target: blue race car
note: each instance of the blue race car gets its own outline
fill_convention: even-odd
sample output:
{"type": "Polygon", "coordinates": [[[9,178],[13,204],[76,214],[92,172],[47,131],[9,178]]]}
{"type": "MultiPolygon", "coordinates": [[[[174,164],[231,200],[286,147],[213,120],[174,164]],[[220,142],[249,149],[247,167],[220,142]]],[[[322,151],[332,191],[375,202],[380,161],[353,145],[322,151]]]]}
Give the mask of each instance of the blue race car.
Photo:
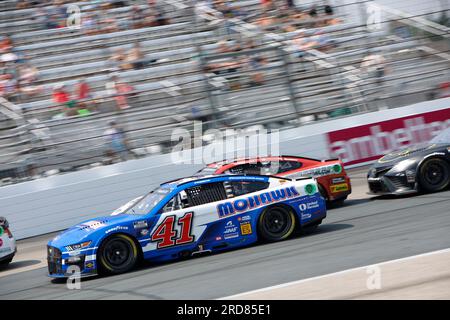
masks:
{"type": "Polygon", "coordinates": [[[111,215],[83,222],[62,232],[47,244],[49,277],[61,278],[68,277],[77,271],[82,276],[100,274],[118,274],[131,270],[140,259],[155,261],[166,261],[189,256],[203,252],[214,252],[248,245],[255,242],[259,239],[267,241],[278,241],[290,237],[296,228],[319,225],[326,216],[325,200],[319,194],[316,180],[307,178],[297,180],[268,176],[226,175],[191,177],[165,183],[146,195],[133,200],[126,206],[118,209],[111,215]]]}

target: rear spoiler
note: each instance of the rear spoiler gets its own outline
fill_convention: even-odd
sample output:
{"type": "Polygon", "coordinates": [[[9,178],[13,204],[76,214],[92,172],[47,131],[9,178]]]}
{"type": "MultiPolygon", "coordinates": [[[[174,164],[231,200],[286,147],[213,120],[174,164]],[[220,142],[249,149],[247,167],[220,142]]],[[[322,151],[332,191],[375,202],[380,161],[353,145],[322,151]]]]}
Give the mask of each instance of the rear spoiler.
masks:
{"type": "Polygon", "coordinates": [[[320,161],[322,162],[334,161],[338,161],[341,159],[337,158],[332,158],[328,159],[324,159],[320,161]]]}
{"type": "Polygon", "coordinates": [[[312,176],[302,176],[304,177],[295,178],[294,181],[298,181],[305,180],[313,179],[315,180],[317,179],[312,176]]]}
{"type": "Polygon", "coordinates": [[[282,155],[281,155],[280,157],[293,158],[301,159],[305,159],[319,162],[336,161],[341,160],[338,158],[320,159],[307,157],[301,156],[282,155]]]}

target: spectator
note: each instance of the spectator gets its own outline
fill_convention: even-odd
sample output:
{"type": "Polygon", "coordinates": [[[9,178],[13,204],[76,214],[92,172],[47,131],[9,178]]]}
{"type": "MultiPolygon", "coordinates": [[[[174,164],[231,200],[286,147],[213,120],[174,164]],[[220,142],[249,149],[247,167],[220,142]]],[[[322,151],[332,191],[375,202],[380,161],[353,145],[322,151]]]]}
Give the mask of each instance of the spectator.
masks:
{"type": "Polygon", "coordinates": [[[144,54],[142,52],[139,42],[135,42],[133,48],[129,50],[126,60],[134,69],[141,69],[145,67],[146,63],[144,54]]]}
{"type": "Polygon", "coordinates": [[[47,29],[47,23],[49,19],[48,14],[45,8],[41,7],[38,7],[32,14],[32,15],[31,19],[36,23],[38,23],[41,27],[41,29],[47,29]]]}
{"type": "Polygon", "coordinates": [[[317,9],[315,5],[314,4],[308,13],[311,18],[316,18],[317,16],[317,9]]]}
{"type": "Polygon", "coordinates": [[[386,68],[385,66],[386,62],[385,58],[380,54],[375,54],[369,51],[369,54],[365,57],[363,59],[360,66],[362,71],[366,73],[369,78],[375,78],[375,83],[379,85],[384,81],[384,79],[386,68]]]}
{"type": "Polygon", "coordinates": [[[304,58],[308,50],[314,47],[317,43],[317,42],[305,36],[304,30],[300,30],[300,32],[296,35],[292,41],[293,46],[295,50],[297,53],[297,57],[302,59],[303,58],[304,58]]]}
{"type": "Polygon", "coordinates": [[[99,25],[99,30],[103,33],[108,33],[115,32],[119,30],[117,21],[116,17],[112,14],[111,14],[104,8],[103,7],[100,14],[99,25]]]}
{"type": "Polygon", "coordinates": [[[163,3],[162,5],[158,0],[147,0],[147,2],[152,14],[155,18],[155,25],[160,26],[169,24],[169,22],[167,18],[166,17],[166,13],[164,7],[163,3]]]}
{"type": "Polygon", "coordinates": [[[109,124],[110,127],[104,132],[105,140],[106,140],[107,148],[106,155],[115,158],[120,158],[120,160],[125,161],[127,160],[129,151],[127,138],[124,131],[115,121],[111,121],[109,124]]]}
{"type": "Polygon", "coordinates": [[[19,82],[22,84],[30,84],[38,79],[38,76],[39,72],[37,68],[30,65],[31,64],[26,63],[18,67],[19,77],[19,82]]]}
{"type": "Polygon", "coordinates": [[[3,74],[5,75],[0,75],[0,96],[1,96],[11,101],[13,101],[16,99],[16,95],[18,90],[17,82],[13,77],[11,74],[3,74]]]}
{"type": "Polygon", "coordinates": [[[132,10],[131,19],[133,24],[133,28],[140,28],[144,26],[144,22],[145,16],[143,9],[139,6],[138,5],[134,5],[132,8],[132,10]]]}
{"type": "MultiPolygon", "coordinates": [[[[257,54],[249,54],[248,57],[248,61],[249,67],[252,72],[251,73],[251,85],[263,85],[264,83],[264,76],[263,72],[258,69],[262,68],[265,63],[265,59],[259,55],[257,54]]],[[[252,50],[256,49],[257,48],[253,41],[251,39],[247,44],[247,49],[252,50]]]]}
{"type": "Polygon", "coordinates": [[[76,85],[75,89],[76,95],[77,100],[80,106],[80,109],[82,109],[85,114],[87,109],[90,112],[95,110],[96,109],[95,105],[95,101],[93,101],[93,96],[92,96],[90,88],[85,78],[81,78],[76,85]]]}
{"type": "Polygon", "coordinates": [[[13,48],[13,44],[12,41],[8,35],[5,36],[1,37],[0,38],[0,54],[6,53],[10,52],[13,48]]]}
{"type": "Polygon", "coordinates": [[[328,4],[324,6],[324,11],[326,15],[333,15],[334,13],[334,12],[333,8],[329,5],[328,4]]]}
{"type": "Polygon", "coordinates": [[[261,0],[261,4],[264,11],[269,11],[273,9],[274,9],[274,4],[272,0],[261,0]]]}
{"type": "Polygon", "coordinates": [[[115,50],[113,54],[109,60],[112,65],[111,69],[109,70],[114,71],[131,69],[132,65],[131,64],[127,62],[127,56],[125,53],[123,48],[119,48],[115,50]]]}
{"type": "Polygon", "coordinates": [[[39,73],[38,69],[32,66],[27,63],[19,66],[18,69],[18,85],[20,93],[25,95],[27,97],[32,96],[38,94],[42,91],[42,86],[37,86],[33,84],[38,78],[38,73],[39,73]]]}
{"type": "Polygon", "coordinates": [[[117,76],[112,76],[109,82],[106,83],[106,87],[108,94],[114,96],[116,103],[116,107],[118,111],[130,108],[128,101],[128,96],[134,89],[133,87],[127,84],[120,81],[117,76]]]}
{"type": "Polygon", "coordinates": [[[86,35],[94,35],[100,33],[98,21],[97,15],[93,14],[89,14],[87,15],[82,20],[82,27],[86,35]]]}
{"type": "Polygon", "coordinates": [[[287,7],[290,9],[296,8],[295,7],[295,1],[293,0],[287,0],[286,3],[287,7]]]}
{"type": "Polygon", "coordinates": [[[77,104],[75,100],[71,99],[70,95],[66,89],[66,88],[65,84],[58,84],[54,86],[53,95],[53,101],[60,106],[62,113],[63,113],[67,116],[73,116],[77,114],[77,104]]]}

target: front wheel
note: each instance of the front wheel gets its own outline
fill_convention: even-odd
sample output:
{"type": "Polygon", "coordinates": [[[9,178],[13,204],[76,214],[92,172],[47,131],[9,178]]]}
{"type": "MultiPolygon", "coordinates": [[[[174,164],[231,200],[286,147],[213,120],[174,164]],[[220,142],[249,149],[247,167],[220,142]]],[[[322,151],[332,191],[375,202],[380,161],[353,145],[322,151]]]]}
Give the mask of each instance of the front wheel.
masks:
{"type": "Polygon", "coordinates": [[[123,234],[117,234],[106,239],[99,248],[98,257],[100,272],[103,272],[111,274],[118,274],[126,272],[130,270],[135,266],[138,259],[138,249],[135,242],[128,236],[123,234]]]}
{"type": "Polygon", "coordinates": [[[450,181],[450,173],[449,164],[445,161],[441,159],[436,158],[432,159],[426,160],[420,168],[419,173],[419,180],[420,186],[424,191],[429,192],[437,192],[445,189],[449,185],[450,181]]]}
{"type": "Polygon", "coordinates": [[[296,220],[293,211],[287,208],[283,207],[276,206],[267,208],[260,216],[258,225],[259,233],[264,240],[273,242],[282,240],[287,238],[292,235],[295,228],[296,220]]]}

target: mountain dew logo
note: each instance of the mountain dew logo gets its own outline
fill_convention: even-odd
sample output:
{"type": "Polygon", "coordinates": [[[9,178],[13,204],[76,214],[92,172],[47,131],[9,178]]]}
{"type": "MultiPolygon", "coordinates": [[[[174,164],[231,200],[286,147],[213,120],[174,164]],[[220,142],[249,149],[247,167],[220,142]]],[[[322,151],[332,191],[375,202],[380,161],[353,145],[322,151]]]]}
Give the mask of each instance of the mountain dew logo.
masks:
{"type": "Polygon", "coordinates": [[[0,236],[2,236],[4,232],[3,226],[2,228],[0,225],[0,236]]]}
{"type": "Polygon", "coordinates": [[[336,173],[341,173],[342,169],[341,165],[337,164],[333,166],[333,171],[336,173]]]}
{"type": "Polygon", "coordinates": [[[305,186],[305,190],[306,194],[311,195],[315,193],[316,193],[317,190],[315,185],[313,184],[308,184],[305,186]]]}

